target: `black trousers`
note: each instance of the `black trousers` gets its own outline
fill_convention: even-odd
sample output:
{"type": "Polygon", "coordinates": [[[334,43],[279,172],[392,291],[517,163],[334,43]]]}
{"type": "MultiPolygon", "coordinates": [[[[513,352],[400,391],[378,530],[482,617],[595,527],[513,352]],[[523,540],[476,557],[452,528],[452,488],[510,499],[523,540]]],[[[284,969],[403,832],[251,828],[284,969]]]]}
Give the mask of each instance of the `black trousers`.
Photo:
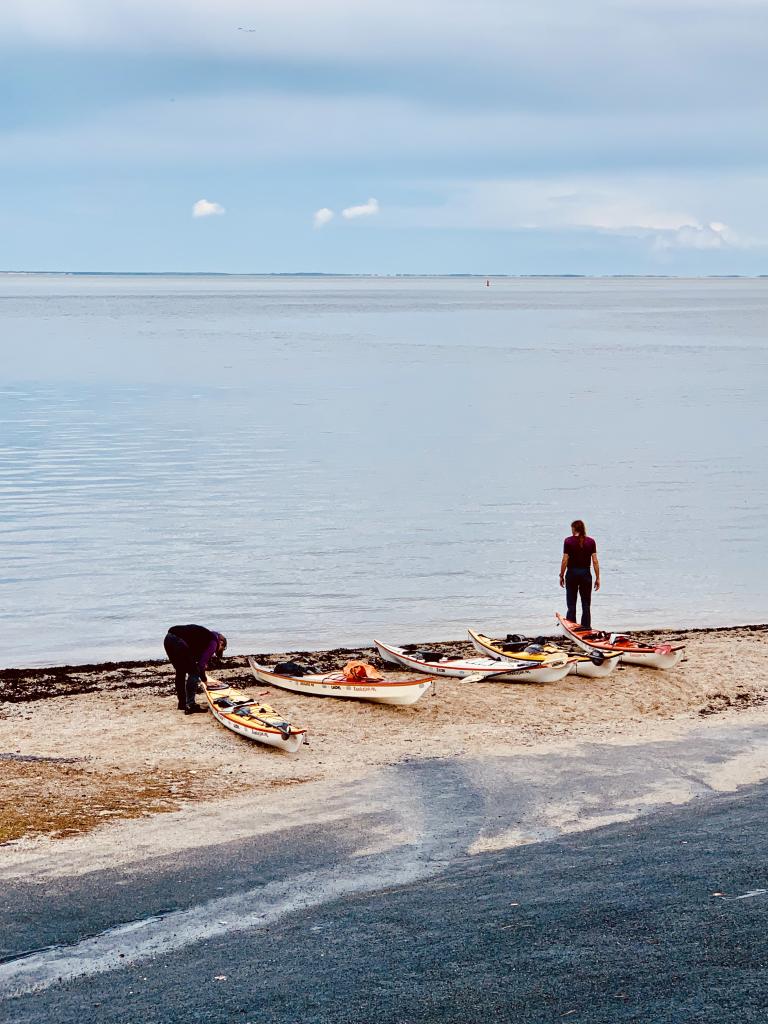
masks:
{"type": "Polygon", "coordinates": [[[164,648],[169,659],[176,670],[175,679],[175,685],[179,708],[188,707],[195,703],[195,697],[198,684],[200,680],[199,668],[190,649],[186,643],[175,635],[168,633],[164,640],[164,648]]]}
{"type": "Polygon", "coordinates": [[[582,611],[581,626],[587,629],[591,629],[591,612],[592,576],[589,569],[567,569],[565,577],[565,584],[567,604],[566,618],[571,621],[576,622],[576,613],[577,597],[581,597],[581,607],[582,611]]]}

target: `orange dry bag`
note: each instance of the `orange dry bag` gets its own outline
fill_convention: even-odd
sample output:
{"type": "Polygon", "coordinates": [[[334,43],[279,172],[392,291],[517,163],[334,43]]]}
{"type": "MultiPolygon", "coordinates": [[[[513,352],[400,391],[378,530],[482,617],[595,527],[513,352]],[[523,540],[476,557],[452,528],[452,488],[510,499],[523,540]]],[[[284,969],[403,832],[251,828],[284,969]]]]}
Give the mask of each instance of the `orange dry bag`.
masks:
{"type": "Polygon", "coordinates": [[[383,679],[381,675],[374,667],[367,663],[360,661],[350,661],[344,665],[342,671],[344,676],[347,681],[353,681],[378,680],[383,679]]]}

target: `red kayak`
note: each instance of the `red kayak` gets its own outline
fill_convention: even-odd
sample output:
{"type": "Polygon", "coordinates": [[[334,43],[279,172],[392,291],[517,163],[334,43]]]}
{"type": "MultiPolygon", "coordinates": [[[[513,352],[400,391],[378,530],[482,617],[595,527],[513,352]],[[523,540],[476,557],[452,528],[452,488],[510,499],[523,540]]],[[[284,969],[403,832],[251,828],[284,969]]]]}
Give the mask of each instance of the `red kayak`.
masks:
{"type": "Polygon", "coordinates": [[[618,634],[584,628],[556,613],[556,618],[564,634],[583,650],[588,652],[599,651],[605,653],[621,653],[621,662],[664,670],[674,667],[683,657],[685,650],[684,645],[673,645],[667,644],[652,646],[638,643],[626,634],[618,634]]]}

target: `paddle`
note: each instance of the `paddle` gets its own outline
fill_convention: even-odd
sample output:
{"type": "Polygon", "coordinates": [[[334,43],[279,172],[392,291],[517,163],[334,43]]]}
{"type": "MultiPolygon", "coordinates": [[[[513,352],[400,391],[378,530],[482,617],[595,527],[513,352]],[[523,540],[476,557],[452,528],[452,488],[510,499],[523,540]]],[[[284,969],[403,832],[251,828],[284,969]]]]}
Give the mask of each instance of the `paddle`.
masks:
{"type": "Polygon", "coordinates": [[[260,723],[271,729],[277,729],[284,740],[288,740],[292,734],[291,726],[287,723],[281,723],[271,722],[256,715],[249,711],[250,716],[260,723]]]}
{"type": "Polygon", "coordinates": [[[490,677],[497,676],[502,673],[498,671],[477,672],[464,677],[463,677],[462,682],[467,683],[475,683],[480,682],[490,677]]]}
{"type": "MultiPolygon", "coordinates": [[[[292,729],[289,723],[284,722],[282,723],[262,718],[249,710],[248,715],[260,723],[271,729],[277,729],[286,741],[292,734],[292,729]]],[[[229,707],[218,707],[218,710],[225,714],[236,714],[247,708],[262,704],[257,700],[249,700],[233,704],[229,707]]]]}
{"type": "MultiPolygon", "coordinates": [[[[292,734],[291,726],[287,723],[281,724],[267,720],[249,711],[249,715],[261,724],[271,729],[277,729],[281,734],[286,741],[292,734]]],[[[260,700],[252,699],[238,704],[226,709],[219,709],[224,713],[235,713],[247,707],[260,704],[260,700]]],[[[258,679],[255,671],[256,665],[255,660],[248,656],[248,663],[254,677],[258,679]]]]}
{"type": "Polygon", "coordinates": [[[518,668],[511,668],[502,667],[474,673],[463,678],[462,682],[467,683],[477,683],[489,678],[497,677],[501,675],[518,674],[523,674],[529,672],[535,667],[544,667],[538,663],[518,668]]]}
{"type": "MultiPolygon", "coordinates": [[[[292,730],[290,724],[285,722],[281,723],[262,718],[249,710],[248,715],[260,723],[271,729],[277,729],[281,734],[286,741],[292,734],[292,730]]],[[[260,704],[260,701],[246,701],[226,709],[220,709],[225,713],[238,713],[244,708],[260,704]]]]}

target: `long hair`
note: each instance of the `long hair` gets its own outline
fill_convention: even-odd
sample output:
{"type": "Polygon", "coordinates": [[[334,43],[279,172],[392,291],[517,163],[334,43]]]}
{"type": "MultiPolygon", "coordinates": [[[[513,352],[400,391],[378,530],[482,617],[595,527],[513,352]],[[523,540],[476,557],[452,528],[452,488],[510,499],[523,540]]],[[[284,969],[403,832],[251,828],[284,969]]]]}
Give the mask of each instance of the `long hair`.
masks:
{"type": "Polygon", "coordinates": [[[585,541],[586,529],[584,522],[578,518],[571,523],[571,528],[577,532],[579,547],[583,547],[585,541]]]}

